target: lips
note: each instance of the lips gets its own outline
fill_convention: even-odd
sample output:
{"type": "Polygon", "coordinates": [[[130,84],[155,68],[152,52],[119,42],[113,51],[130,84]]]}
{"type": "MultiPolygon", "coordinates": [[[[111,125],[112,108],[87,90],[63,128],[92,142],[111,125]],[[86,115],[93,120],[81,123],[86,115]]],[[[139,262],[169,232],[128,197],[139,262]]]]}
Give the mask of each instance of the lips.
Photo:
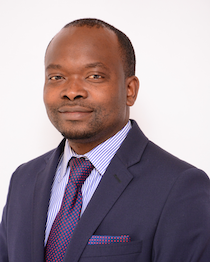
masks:
{"type": "Polygon", "coordinates": [[[67,113],[82,112],[90,112],[94,111],[90,109],[85,107],[77,106],[63,106],[61,107],[57,110],[61,113],[67,113]]]}
{"type": "Polygon", "coordinates": [[[61,117],[65,119],[63,120],[83,120],[88,117],[90,116],[93,111],[92,109],[84,107],[78,106],[63,106],[59,108],[58,111],[59,112],[61,117]]]}

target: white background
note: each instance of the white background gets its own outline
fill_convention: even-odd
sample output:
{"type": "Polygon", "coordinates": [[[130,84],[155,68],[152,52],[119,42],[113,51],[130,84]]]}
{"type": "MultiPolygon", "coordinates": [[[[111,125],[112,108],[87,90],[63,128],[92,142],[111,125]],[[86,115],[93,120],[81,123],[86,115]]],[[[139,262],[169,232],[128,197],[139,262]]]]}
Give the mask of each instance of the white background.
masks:
{"type": "Polygon", "coordinates": [[[75,19],[89,17],[102,19],[126,33],[131,40],[136,51],[137,63],[137,72],[141,85],[138,99],[131,112],[131,117],[137,120],[143,131],[151,140],[171,153],[204,170],[210,175],[209,159],[210,155],[210,26],[210,0],[204,0],[149,0],[108,0],[104,1],[96,0],[38,0],[34,1],[26,0],[1,0],[0,7],[0,117],[1,123],[0,150],[0,215],[5,202],[10,176],[17,166],[57,146],[60,141],[61,137],[48,120],[42,100],[42,92],[44,80],[44,57],[46,46],[53,36],[67,23],[75,19]]]}

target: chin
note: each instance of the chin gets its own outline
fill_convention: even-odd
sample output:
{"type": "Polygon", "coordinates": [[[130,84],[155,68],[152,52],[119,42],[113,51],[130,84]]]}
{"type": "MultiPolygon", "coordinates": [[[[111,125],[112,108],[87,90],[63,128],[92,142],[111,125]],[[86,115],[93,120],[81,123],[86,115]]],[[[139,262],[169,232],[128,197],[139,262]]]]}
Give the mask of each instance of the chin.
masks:
{"type": "Polygon", "coordinates": [[[74,131],[76,132],[61,132],[61,133],[65,139],[72,140],[89,140],[94,137],[95,137],[96,133],[96,132],[78,131],[74,131]]]}

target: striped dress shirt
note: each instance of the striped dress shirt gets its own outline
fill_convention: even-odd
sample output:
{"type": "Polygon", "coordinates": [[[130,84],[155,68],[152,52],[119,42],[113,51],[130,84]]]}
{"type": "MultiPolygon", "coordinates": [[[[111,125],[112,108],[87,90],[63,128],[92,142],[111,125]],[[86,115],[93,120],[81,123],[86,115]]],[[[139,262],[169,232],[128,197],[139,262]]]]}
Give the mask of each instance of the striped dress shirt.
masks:
{"type": "Polygon", "coordinates": [[[68,141],[66,140],[63,154],[57,168],[55,175],[54,180],[51,191],[51,196],[49,204],[45,235],[45,245],[46,245],[52,225],[58,212],[59,212],[64,194],[65,188],[68,182],[69,174],[70,173],[69,160],[73,157],[83,157],[87,159],[91,162],[94,167],[91,173],[85,181],[82,187],[82,192],[83,202],[82,206],[81,215],[82,215],[90,200],[98,185],[110,162],[116,153],[131,128],[131,122],[129,121],[126,126],[113,136],[93,149],[87,153],[83,155],[79,155],[74,152],[69,145],[68,141]]]}

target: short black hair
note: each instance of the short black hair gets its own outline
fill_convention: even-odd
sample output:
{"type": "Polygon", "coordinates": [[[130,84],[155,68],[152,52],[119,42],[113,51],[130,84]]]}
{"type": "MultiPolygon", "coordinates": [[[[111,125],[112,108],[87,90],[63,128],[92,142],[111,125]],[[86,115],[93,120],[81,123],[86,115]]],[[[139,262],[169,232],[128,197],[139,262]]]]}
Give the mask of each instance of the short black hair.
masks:
{"type": "Polygon", "coordinates": [[[85,26],[89,27],[93,27],[102,28],[100,27],[106,28],[114,32],[118,39],[119,45],[121,49],[122,59],[124,69],[125,77],[129,77],[133,75],[135,75],[135,64],[136,66],[135,52],[131,42],[129,38],[122,32],[113,26],[101,20],[97,19],[89,18],[84,18],[86,19],[81,19],[75,20],[65,25],[63,28],[66,28],[70,26],[81,27],[85,26]]]}

